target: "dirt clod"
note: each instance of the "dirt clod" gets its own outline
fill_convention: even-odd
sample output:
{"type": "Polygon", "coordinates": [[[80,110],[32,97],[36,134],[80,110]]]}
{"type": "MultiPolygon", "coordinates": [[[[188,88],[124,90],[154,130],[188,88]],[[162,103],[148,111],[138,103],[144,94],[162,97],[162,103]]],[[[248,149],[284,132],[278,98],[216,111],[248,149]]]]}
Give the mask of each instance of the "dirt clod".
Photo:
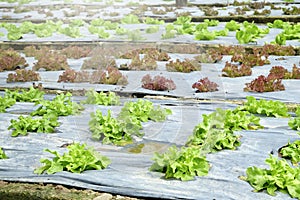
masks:
{"type": "Polygon", "coordinates": [[[106,193],[104,193],[99,196],[93,199],[94,200],[112,200],[113,199],[113,195],[106,193]]]}

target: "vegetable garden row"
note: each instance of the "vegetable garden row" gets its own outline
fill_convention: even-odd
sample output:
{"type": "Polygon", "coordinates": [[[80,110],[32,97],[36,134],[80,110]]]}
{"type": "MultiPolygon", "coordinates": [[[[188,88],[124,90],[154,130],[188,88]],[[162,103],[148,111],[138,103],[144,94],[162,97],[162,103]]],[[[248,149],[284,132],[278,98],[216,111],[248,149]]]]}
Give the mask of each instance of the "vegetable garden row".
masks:
{"type": "Polygon", "coordinates": [[[192,16],[180,16],[172,23],[165,23],[163,20],[147,17],[141,23],[139,17],[133,14],[129,14],[122,18],[120,23],[102,19],[102,18],[93,19],[91,22],[87,23],[81,19],[75,19],[66,24],[61,21],[55,21],[49,20],[44,23],[35,24],[30,21],[26,21],[20,24],[5,22],[1,23],[2,31],[2,41],[13,41],[18,40],[26,42],[35,41],[59,41],[75,39],[85,41],[98,41],[105,40],[118,41],[122,40],[129,41],[143,41],[156,42],[162,40],[166,40],[173,42],[179,39],[183,42],[192,41],[213,41],[223,44],[228,42],[227,40],[232,41],[232,44],[245,44],[257,42],[262,46],[265,42],[282,45],[294,43],[299,44],[299,23],[285,22],[279,19],[274,21],[273,23],[269,22],[266,26],[262,26],[246,21],[240,23],[234,20],[224,23],[220,23],[219,20],[207,19],[200,23],[191,22],[192,16]]]}
{"type": "Polygon", "coordinates": [[[235,99],[234,95],[238,92],[243,96],[251,95],[249,92],[259,92],[252,95],[258,96],[264,92],[281,91],[272,94],[275,99],[291,102],[297,102],[297,81],[300,77],[299,62],[296,49],[291,46],[269,45],[261,47],[256,47],[251,51],[241,46],[221,46],[217,49],[209,49],[197,54],[174,54],[153,48],[130,49],[134,48],[127,45],[116,49],[79,47],[73,46],[58,50],[44,47],[39,49],[34,46],[27,46],[21,54],[13,49],[1,50],[2,60],[1,74],[2,79],[0,83],[1,87],[28,87],[34,83],[47,89],[56,88],[62,90],[81,90],[95,88],[99,91],[113,91],[128,94],[139,93],[144,94],[164,95],[177,97],[206,98],[209,94],[211,98],[223,97],[226,93],[229,99],[235,99]],[[230,86],[237,81],[239,85],[232,87],[230,86]],[[293,90],[293,94],[288,92],[293,90]]]}

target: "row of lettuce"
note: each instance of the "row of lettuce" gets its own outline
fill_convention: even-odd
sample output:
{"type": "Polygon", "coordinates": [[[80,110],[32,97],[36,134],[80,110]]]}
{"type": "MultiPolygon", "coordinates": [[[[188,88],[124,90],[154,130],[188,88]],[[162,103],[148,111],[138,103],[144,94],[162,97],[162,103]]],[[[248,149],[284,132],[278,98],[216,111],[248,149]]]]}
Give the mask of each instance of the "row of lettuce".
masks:
{"type": "MultiPolygon", "coordinates": [[[[294,107],[295,115],[291,115],[286,104],[279,101],[258,100],[253,97],[249,96],[246,102],[232,110],[225,110],[218,108],[214,113],[202,115],[203,120],[194,129],[185,146],[181,147],[172,146],[164,153],[154,153],[153,162],[149,169],[163,173],[166,179],[179,179],[185,181],[192,180],[197,176],[204,176],[208,174],[211,166],[205,155],[225,149],[233,150],[241,145],[240,136],[235,134],[235,131],[246,130],[255,130],[263,128],[260,124],[259,116],[276,117],[290,117],[288,124],[292,129],[300,131],[300,106],[294,107]]],[[[6,90],[4,96],[0,98],[0,111],[4,112],[17,102],[33,102],[39,107],[27,116],[20,115],[17,119],[11,119],[11,123],[8,129],[12,129],[12,136],[26,135],[30,132],[37,132],[54,133],[57,126],[59,126],[58,117],[77,114],[84,109],[83,104],[114,105],[120,105],[120,97],[113,92],[105,93],[99,93],[91,90],[86,93],[86,99],[79,104],[71,100],[71,93],[57,95],[53,100],[44,100],[44,93],[38,89],[30,88],[29,90],[15,91],[6,90]]],[[[172,114],[172,110],[155,105],[150,101],[141,99],[133,102],[125,102],[117,117],[109,109],[105,116],[99,109],[92,113],[89,126],[93,139],[98,140],[105,144],[123,146],[134,142],[134,137],[142,137],[143,122],[150,120],[158,122],[166,120],[168,115],[172,114]]],[[[298,165],[300,161],[300,139],[289,143],[278,151],[284,159],[271,156],[265,160],[271,169],[264,169],[253,166],[246,169],[246,176],[240,176],[242,180],[248,181],[257,191],[267,190],[270,195],[274,195],[276,190],[288,192],[291,197],[300,199],[299,185],[300,177],[300,169],[298,165]]],[[[43,166],[34,170],[38,174],[46,173],[51,174],[62,171],[67,171],[75,173],[80,173],[86,170],[98,170],[106,168],[111,162],[109,158],[100,154],[91,147],[87,147],[86,144],[74,143],[67,147],[69,151],[61,155],[56,150],[44,149],[55,156],[52,160],[44,158],[40,160],[43,166]]],[[[1,158],[7,158],[5,152],[1,149],[1,158]]]]}
{"type": "MultiPolygon", "coordinates": [[[[57,82],[73,83],[86,82],[93,84],[100,84],[121,85],[126,86],[129,82],[126,75],[121,71],[152,71],[158,69],[158,62],[167,62],[164,64],[167,71],[172,72],[176,72],[189,73],[193,71],[200,71],[202,67],[202,63],[212,63],[221,62],[223,55],[232,55],[231,60],[226,62],[221,76],[228,77],[252,76],[253,67],[271,64],[269,55],[288,56],[298,55],[293,46],[286,46],[269,44],[265,44],[263,47],[253,48],[253,52],[247,52],[245,47],[239,46],[224,46],[220,45],[218,49],[209,49],[204,53],[197,54],[191,59],[171,59],[168,53],[159,50],[155,48],[145,48],[129,50],[125,52],[113,53],[113,50],[108,48],[103,49],[99,48],[92,49],[87,47],[69,46],[61,50],[55,50],[45,47],[38,49],[34,46],[28,46],[24,48],[25,55],[29,57],[34,57],[37,61],[32,65],[32,70],[26,69],[29,65],[24,57],[18,52],[12,49],[0,50],[0,71],[15,71],[7,75],[6,82],[25,82],[40,81],[42,76],[37,72],[41,70],[52,71],[65,70],[59,77],[57,82]],[[68,63],[68,58],[72,58],[76,59],[90,57],[84,60],[79,71],[72,69],[68,63]],[[127,63],[117,65],[117,59],[128,59],[127,63]],[[93,71],[87,70],[92,69],[93,71]]],[[[268,92],[285,90],[285,86],[282,81],[284,79],[300,79],[300,69],[295,62],[291,71],[282,66],[273,66],[270,70],[267,76],[261,75],[250,82],[245,84],[244,91],[249,92],[268,92]]],[[[176,89],[176,84],[172,79],[159,75],[152,77],[148,73],[141,78],[142,88],[160,91],[168,91],[176,89]]],[[[211,92],[218,91],[218,84],[211,81],[206,76],[193,84],[191,87],[197,90],[194,92],[211,92]]],[[[276,60],[285,59],[284,57],[276,60]]]]}
{"type": "MultiPolygon", "coordinates": [[[[160,29],[164,31],[161,35],[161,39],[167,39],[174,38],[179,35],[193,35],[195,40],[213,40],[220,36],[228,36],[229,32],[235,32],[235,36],[240,44],[245,44],[258,41],[256,40],[263,37],[270,32],[270,28],[282,29],[281,33],[277,34],[274,41],[269,42],[282,45],[286,44],[286,40],[300,40],[300,23],[285,22],[278,19],[271,23],[267,23],[267,28],[259,28],[259,26],[253,22],[244,21],[242,24],[233,20],[225,23],[225,27],[220,30],[212,30],[208,28],[218,26],[220,22],[217,20],[213,20],[205,19],[204,22],[198,23],[192,22],[192,16],[180,16],[172,23],[165,23],[165,21],[150,17],[145,17],[144,19],[140,19],[137,15],[131,14],[125,16],[118,22],[114,22],[98,18],[87,22],[81,19],[73,19],[67,24],[61,21],[56,21],[48,20],[43,23],[33,23],[29,21],[22,22],[19,26],[13,23],[4,22],[0,24],[0,27],[7,29],[7,39],[12,41],[22,39],[24,34],[28,34],[32,33],[39,37],[50,37],[55,33],[63,34],[70,37],[75,38],[85,37],[81,32],[81,27],[87,27],[90,34],[98,35],[98,38],[105,39],[111,38],[112,34],[120,36],[125,35],[128,40],[145,40],[142,34],[144,33],[149,34],[157,33],[160,29]],[[141,23],[149,25],[142,33],[140,28],[133,29],[126,28],[125,24],[139,24],[141,23]]],[[[2,32],[0,36],[4,36],[6,35],[2,32]]]]}

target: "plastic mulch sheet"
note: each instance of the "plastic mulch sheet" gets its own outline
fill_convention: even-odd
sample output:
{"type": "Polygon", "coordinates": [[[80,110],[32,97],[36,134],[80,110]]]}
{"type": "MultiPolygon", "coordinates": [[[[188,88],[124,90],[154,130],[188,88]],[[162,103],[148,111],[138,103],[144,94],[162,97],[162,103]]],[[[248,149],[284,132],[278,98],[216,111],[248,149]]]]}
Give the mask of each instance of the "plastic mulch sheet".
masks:
{"type": "Polygon", "coordinates": [[[30,103],[19,103],[8,109],[8,113],[1,113],[0,124],[1,136],[0,143],[9,158],[0,161],[0,180],[35,182],[54,183],[98,190],[127,195],[146,197],[178,199],[182,198],[187,199],[289,199],[288,195],[280,193],[273,197],[264,193],[254,193],[251,186],[246,182],[242,181],[238,177],[245,174],[246,167],[255,166],[266,167],[264,161],[272,151],[275,155],[279,147],[286,145],[287,141],[292,141],[299,137],[295,131],[289,130],[287,125],[288,119],[282,118],[262,118],[260,123],[266,127],[261,130],[236,132],[241,138],[242,145],[235,151],[226,150],[208,155],[207,158],[212,166],[207,176],[194,178],[196,180],[184,182],[176,180],[166,180],[162,178],[162,173],[152,172],[148,170],[152,163],[153,152],[164,152],[171,145],[183,146],[194,128],[202,119],[201,115],[211,113],[217,108],[230,109],[236,106],[232,104],[208,102],[204,103],[192,103],[183,105],[180,101],[161,101],[157,100],[153,103],[172,109],[173,113],[165,122],[148,122],[143,124],[145,136],[135,144],[124,147],[117,147],[109,145],[102,145],[100,141],[92,140],[88,125],[91,113],[98,109],[105,113],[110,109],[116,116],[120,110],[121,106],[102,106],[86,105],[84,110],[80,115],[60,117],[61,125],[54,134],[34,133],[21,137],[10,137],[11,131],[7,130],[10,119],[15,119],[21,113],[27,113],[33,111],[36,107],[30,103]],[[76,174],[68,172],[61,172],[50,175],[36,175],[32,171],[42,164],[38,161],[42,158],[51,158],[50,154],[42,150],[46,148],[57,151],[61,154],[67,150],[61,146],[75,141],[88,144],[113,161],[105,170],[94,170],[86,171],[81,174],[76,174]],[[143,148],[135,152],[139,144],[143,144],[143,148]]]}

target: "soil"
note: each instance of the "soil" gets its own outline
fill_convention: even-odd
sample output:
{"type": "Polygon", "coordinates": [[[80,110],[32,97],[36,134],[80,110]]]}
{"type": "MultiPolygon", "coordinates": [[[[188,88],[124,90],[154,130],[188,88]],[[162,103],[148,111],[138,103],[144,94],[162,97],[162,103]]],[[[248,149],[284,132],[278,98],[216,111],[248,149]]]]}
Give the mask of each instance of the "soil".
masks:
{"type": "Polygon", "coordinates": [[[38,183],[40,184],[32,183],[23,183],[0,181],[0,199],[3,200],[62,200],[138,200],[138,198],[128,197],[123,196],[119,195],[104,193],[91,190],[88,190],[65,186],[52,184],[48,184],[38,183]]]}

